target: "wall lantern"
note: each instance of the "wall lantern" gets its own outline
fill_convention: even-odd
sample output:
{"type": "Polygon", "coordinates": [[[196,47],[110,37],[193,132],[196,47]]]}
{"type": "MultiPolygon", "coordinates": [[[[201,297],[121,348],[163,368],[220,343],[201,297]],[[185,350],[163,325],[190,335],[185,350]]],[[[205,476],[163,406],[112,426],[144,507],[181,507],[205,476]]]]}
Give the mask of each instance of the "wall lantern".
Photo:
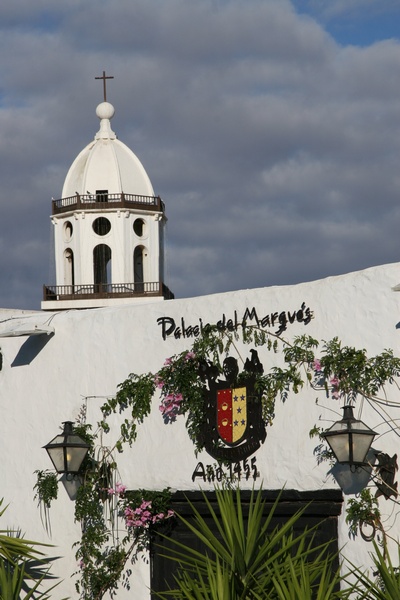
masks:
{"type": "Polygon", "coordinates": [[[355,467],[359,466],[366,465],[365,460],[376,433],[372,430],[360,420],[355,419],[352,406],[343,406],[344,413],[342,420],[336,422],[326,431],[320,435],[326,440],[334,454],[337,461],[342,464],[348,464],[355,467]]]}
{"type": "Polygon", "coordinates": [[[64,428],[63,432],[55,437],[44,447],[48,453],[51,460],[55,468],[58,473],[74,474],[78,473],[80,467],[89,449],[89,445],[79,436],[73,433],[73,422],[67,421],[63,422],[64,428]]]}

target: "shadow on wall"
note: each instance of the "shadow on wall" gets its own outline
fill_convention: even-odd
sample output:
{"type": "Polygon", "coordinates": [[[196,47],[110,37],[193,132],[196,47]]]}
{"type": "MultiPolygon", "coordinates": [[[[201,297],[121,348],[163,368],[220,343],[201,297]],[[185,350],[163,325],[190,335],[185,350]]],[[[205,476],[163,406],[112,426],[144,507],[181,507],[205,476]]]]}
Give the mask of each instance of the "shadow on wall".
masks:
{"type": "Polygon", "coordinates": [[[33,335],[28,338],[23,344],[20,349],[17,355],[11,365],[12,367],[16,367],[25,365],[29,365],[36,357],[54,335],[54,333],[48,334],[47,333],[42,335],[33,335]]]}
{"type": "MultiPolygon", "coordinates": [[[[353,471],[350,469],[349,465],[345,464],[335,463],[335,465],[330,469],[329,474],[333,476],[345,495],[354,494],[359,494],[368,484],[371,477],[372,467],[368,466],[364,466],[353,471]]],[[[376,458],[375,453],[378,451],[371,448],[370,449],[365,460],[372,465],[376,462],[376,458]]]]}

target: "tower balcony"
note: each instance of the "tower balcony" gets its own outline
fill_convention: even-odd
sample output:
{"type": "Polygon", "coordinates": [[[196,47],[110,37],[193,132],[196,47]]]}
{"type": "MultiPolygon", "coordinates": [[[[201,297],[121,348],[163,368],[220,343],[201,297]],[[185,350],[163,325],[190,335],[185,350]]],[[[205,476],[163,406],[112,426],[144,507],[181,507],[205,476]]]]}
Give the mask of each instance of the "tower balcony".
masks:
{"type": "Polygon", "coordinates": [[[52,201],[52,214],[56,215],[68,212],[93,210],[102,211],[109,209],[136,209],[160,212],[165,213],[165,207],[164,203],[159,196],[148,196],[122,193],[114,194],[110,194],[106,191],[99,191],[94,194],[88,194],[82,195],[77,193],[76,195],[52,201]]]}
{"type": "Polygon", "coordinates": [[[43,286],[43,301],[86,299],[121,298],[125,297],[152,296],[161,296],[165,299],[174,299],[174,295],[164,283],[160,282],[142,282],[138,283],[99,284],[91,284],[50,286],[46,285],[43,286]]]}
{"type": "Polygon", "coordinates": [[[160,282],[142,282],[138,283],[96,284],[60,285],[43,285],[43,295],[42,310],[58,310],[74,308],[92,308],[120,304],[127,304],[133,299],[148,300],[152,299],[157,300],[167,300],[174,299],[174,295],[164,283],[160,282]]]}

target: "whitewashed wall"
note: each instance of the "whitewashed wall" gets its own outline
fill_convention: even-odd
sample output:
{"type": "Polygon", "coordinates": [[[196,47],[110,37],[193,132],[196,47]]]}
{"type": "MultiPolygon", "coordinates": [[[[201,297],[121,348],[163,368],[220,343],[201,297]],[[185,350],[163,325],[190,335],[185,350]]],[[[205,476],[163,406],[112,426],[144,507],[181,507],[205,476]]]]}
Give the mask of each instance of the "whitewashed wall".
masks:
{"type": "MultiPolygon", "coordinates": [[[[242,319],[246,309],[255,309],[260,319],[275,312],[300,310],[302,304],[314,314],[310,324],[298,322],[289,325],[281,337],[289,339],[304,333],[326,341],[337,335],[344,344],[364,348],[372,355],[391,347],[399,355],[400,294],[391,289],[400,282],[400,265],[392,264],[346,275],[294,286],[255,289],[182,300],[80,311],[22,314],[11,311],[0,311],[0,333],[14,324],[17,316],[28,326],[35,322],[51,324],[55,332],[53,336],[4,338],[0,340],[4,368],[0,373],[0,444],[2,459],[1,495],[10,506],[0,526],[19,525],[29,538],[55,543],[57,553],[64,557],[58,564],[58,572],[65,579],[55,596],[77,598],[71,574],[77,569],[72,545],[79,537],[79,526],[73,524],[73,503],[62,488],[51,512],[52,536],[48,537],[42,525],[39,510],[33,499],[34,470],[50,468],[50,462],[42,446],[58,433],[62,420],[75,420],[86,397],[89,421],[97,420],[103,399],[114,395],[118,384],[132,372],[140,373],[159,370],[166,358],[190,347],[193,338],[162,337],[162,329],[156,320],[168,316],[181,328],[183,319],[186,328],[223,319],[242,319]]],[[[316,405],[317,394],[309,388],[295,396],[290,396],[285,404],[277,403],[276,419],[272,428],[268,428],[266,441],[256,454],[257,464],[264,487],[270,489],[318,490],[338,486],[325,464],[317,465],[313,452],[316,442],[309,438],[309,431],[321,416],[324,428],[341,416],[340,405],[320,395],[316,405]],[[337,409],[337,416],[328,409],[337,409]]],[[[140,428],[137,443],[120,457],[121,480],[131,488],[162,489],[167,486],[180,490],[198,489],[200,481],[192,482],[192,475],[197,463],[211,464],[215,461],[205,453],[196,458],[181,417],[175,424],[165,425],[158,409],[159,399],[155,396],[152,412],[140,428]]],[[[397,451],[398,438],[385,427],[376,413],[365,404],[361,419],[381,434],[374,442],[374,448],[393,454],[397,451]]],[[[343,515],[340,519],[339,546],[344,546],[344,554],[355,563],[366,564],[370,547],[359,539],[350,540],[343,515]]],[[[129,598],[148,599],[149,571],[145,562],[135,566],[129,598]]],[[[278,358],[262,347],[258,353],[266,371],[278,358]]],[[[380,500],[382,511],[391,515],[391,521],[395,521],[396,514],[390,501],[380,500]]],[[[394,537],[398,537],[400,522],[399,518],[389,533],[394,537]]],[[[122,591],[117,598],[128,597],[122,591]]],[[[242,484],[251,488],[252,481],[242,484]]],[[[202,489],[207,489],[207,483],[201,483],[202,489]]],[[[391,399],[397,399],[393,389],[391,399]]]]}

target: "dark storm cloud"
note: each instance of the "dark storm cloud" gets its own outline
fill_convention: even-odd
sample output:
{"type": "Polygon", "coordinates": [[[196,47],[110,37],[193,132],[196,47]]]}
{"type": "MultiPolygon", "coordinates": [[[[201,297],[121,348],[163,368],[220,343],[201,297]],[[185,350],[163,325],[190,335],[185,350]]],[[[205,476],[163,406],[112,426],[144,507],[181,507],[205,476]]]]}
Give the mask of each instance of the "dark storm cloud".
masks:
{"type": "MultiPolygon", "coordinates": [[[[54,283],[50,241],[50,199],[60,195],[66,172],[79,151],[91,140],[99,127],[94,108],[102,99],[102,84],[93,79],[105,69],[116,78],[108,84],[108,99],[117,109],[111,127],[142,161],[157,192],[167,204],[167,283],[178,297],[278,284],[291,284],[398,260],[400,124],[399,89],[400,44],[394,39],[361,47],[339,45],[314,18],[330,17],[309,7],[309,15],[299,15],[287,0],[209,0],[190,2],[182,0],[90,0],[55,6],[53,2],[6,1],[0,9],[0,242],[1,306],[38,308],[42,283],[54,283]]],[[[336,1],[336,20],[345,6],[336,1]]]]}

